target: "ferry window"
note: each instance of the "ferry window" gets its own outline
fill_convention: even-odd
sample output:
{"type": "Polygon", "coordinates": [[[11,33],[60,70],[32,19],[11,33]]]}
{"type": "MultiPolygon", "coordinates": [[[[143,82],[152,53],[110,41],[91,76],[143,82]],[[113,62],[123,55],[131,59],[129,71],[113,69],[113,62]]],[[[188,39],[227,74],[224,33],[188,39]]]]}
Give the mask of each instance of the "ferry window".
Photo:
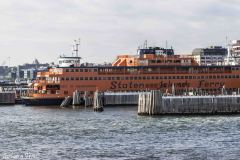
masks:
{"type": "Polygon", "coordinates": [[[84,69],[84,72],[88,72],[88,69],[84,69]]]}
{"type": "Polygon", "coordinates": [[[80,80],[83,80],[83,77],[80,77],[80,80]]]}
{"type": "Polygon", "coordinates": [[[67,78],[66,76],[66,80],[69,80],[68,76],[67,78]]]}
{"type": "Polygon", "coordinates": [[[235,75],[232,75],[232,78],[235,78],[235,75]]]}
{"type": "Polygon", "coordinates": [[[85,80],[88,80],[88,77],[85,77],[85,80]]]}
{"type": "Polygon", "coordinates": [[[102,80],[106,80],[106,77],[103,77],[102,80]]]}
{"type": "Polygon", "coordinates": [[[100,77],[98,77],[98,80],[102,80],[102,78],[100,77]]]}
{"type": "Polygon", "coordinates": [[[188,79],[188,76],[185,76],[185,79],[188,79]]]}
{"type": "Polygon", "coordinates": [[[95,69],[94,68],[94,72],[97,72],[99,70],[95,69]]]}
{"type": "Polygon", "coordinates": [[[151,79],[155,79],[154,75],[153,77],[152,75],[151,79]]]}
{"type": "Polygon", "coordinates": [[[108,77],[108,80],[111,80],[111,77],[108,77]]]}
{"type": "Polygon", "coordinates": [[[239,75],[236,75],[236,78],[239,78],[239,75]]]}
{"type": "Polygon", "coordinates": [[[71,77],[71,80],[74,80],[74,77],[71,77]]]}
{"type": "Polygon", "coordinates": [[[71,72],[74,72],[74,69],[71,69],[71,72]]]}
{"type": "Polygon", "coordinates": [[[139,80],[143,79],[141,78],[143,77],[138,77],[139,80]]]}
{"type": "Polygon", "coordinates": [[[221,79],[224,79],[224,77],[225,76],[221,75],[221,79]]]}
{"type": "Polygon", "coordinates": [[[80,69],[80,72],[83,72],[83,69],[80,69]]]}
{"type": "Polygon", "coordinates": [[[156,79],[159,79],[158,75],[157,77],[156,75],[156,79]]]}
{"type": "Polygon", "coordinates": [[[209,79],[212,79],[212,76],[209,76],[209,79]]]}
{"type": "Polygon", "coordinates": [[[231,75],[229,75],[228,78],[231,78],[231,75]]]}
{"type": "Polygon", "coordinates": [[[97,80],[97,77],[94,77],[94,80],[97,80]]]}
{"type": "Polygon", "coordinates": [[[117,80],[120,80],[120,77],[117,77],[117,80]]]}
{"type": "Polygon", "coordinates": [[[91,91],[90,90],[90,94],[93,94],[95,92],[91,91]]]}
{"type": "Polygon", "coordinates": [[[213,76],[213,79],[216,79],[216,76],[213,76]]]}
{"type": "Polygon", "coordinates": [[[150,78],[148,75],[147,77],[148,81],[150,78]]]}
{"type": "Polygon", "coordinates": [[[178,79],[179,79],[179,76],[175,77],[178,79]]]}
{"type": "Polygon", "coordinates": [[[134,80],[137,80],[138,78],[139,77],[134,77],[134,80]]]}
{"type": "Polygon", "coordinates": [[[79,77],[75,77],[75,80],[79,80],[79,77]]]}
{"type": "Polygon", "coordinates": [[[225,78],[228,78],[227,74],[226,76],[225,74],[225,78]]]}
{"type": "MultiPolygon", "coordinates": [[[[121,80],[125,80],[125,77],[121,77],[121,80]]],[[[112,80],[115,80],[115,77],[112,77],[112,80]]]]}
{"type": "Polygon", "coordinates": [[[144,80],[147,78],[144,76],[143,79],[144,80]]]}
{"type": "Polygon", "coordinates": [[[217,75],[217,79],[220,79],[220,75],[217,75]]]}
{"type": "Polygon", "coordinates": [[[69,69],[66,69],[66,72],[69,72],[69,69]]]}
{"type": "Polygon", "coordinates": [[[192,76],[189,76],[189,79],[192,79],[192,76]]]}
{"type": "Polygon", "coordinates": [[[126,77],[126,80],[129,80],[129,77],[126,77]]]}
{"type": "Polygon", "coordinates": [[[93,80],[93,77],[89,77],[89,80],[93,80]]]}
{"type": "Polygon", "coordinates": [[[79,72],[78,68],[77,70],[76,68],[75,72],[79,72]]]}
{"type": "Polygon", "coordinates": [[[64,81],[64,77],[62,77],[61,80],[64,81]]]}

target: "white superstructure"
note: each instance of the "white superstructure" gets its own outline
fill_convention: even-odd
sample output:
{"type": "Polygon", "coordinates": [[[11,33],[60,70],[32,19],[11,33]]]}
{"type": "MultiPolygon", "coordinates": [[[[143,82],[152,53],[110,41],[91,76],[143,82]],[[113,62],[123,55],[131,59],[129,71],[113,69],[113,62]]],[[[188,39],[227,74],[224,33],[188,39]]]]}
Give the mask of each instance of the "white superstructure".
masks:
{"type": "Polygon", "coordinates": [[[80,44],[80,38],[77,42],[77,40],[73,41],[76,43],[73,46],[72,55],[76,55],[71,57],[65,56],[60,56],[58,59],[59,68],[60,67],[79,67],[80,65],[81,56],[80,58],[78,55],[78,51],[79,51],[78,47],[80,44]]]}

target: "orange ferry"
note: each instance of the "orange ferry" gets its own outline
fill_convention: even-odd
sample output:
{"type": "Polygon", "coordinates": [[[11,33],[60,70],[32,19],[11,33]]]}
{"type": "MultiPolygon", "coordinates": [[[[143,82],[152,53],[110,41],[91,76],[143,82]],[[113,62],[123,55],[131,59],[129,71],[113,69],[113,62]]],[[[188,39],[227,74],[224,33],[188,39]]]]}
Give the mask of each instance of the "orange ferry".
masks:
{"type": "Polygon", "coordinates": [[[23,98],[25,105],[58,105],[68,96],[72,96],[75,90],[79,90],[83,96],[86,90],[92,95],[96,90],[101,91],[134,91],[157,90],[171,93],[173,86],[176,95],[182,95],[191,91],[196,91],[207,94],[221,94],[222,87],[229,93],[237,92],[240,87],[239,79],[240,77],[240,66],[200,66],[191,56],[186,56],[174,55],[173,49],[167,49],[155,47],[150,48],[138,49],[138,55],[119,55],[111,65],[86,65],[80,64],[80,57],[60,57],[59,62],[59,66],[50,68],[47,72],[38,72],[36,81],[34,83],[28,97],[23,98]]]}

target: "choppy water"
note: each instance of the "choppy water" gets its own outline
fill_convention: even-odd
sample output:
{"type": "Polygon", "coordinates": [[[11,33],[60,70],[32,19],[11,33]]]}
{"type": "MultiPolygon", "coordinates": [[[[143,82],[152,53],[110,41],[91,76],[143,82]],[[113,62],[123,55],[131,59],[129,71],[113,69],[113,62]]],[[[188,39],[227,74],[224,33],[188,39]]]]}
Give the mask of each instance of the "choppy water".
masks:
{"type": "Polygon", "coordinates": [[[40,107],[10,106],[0,107],[0,159],[83,159],[178,159],[240,159],[240,116],[221,116],[177,117],[147,117],[137,116],[137,107],[123,107],[105,108],[105,111],[101,113],[96,113],[89,109],[64,109],[40,107]]]}

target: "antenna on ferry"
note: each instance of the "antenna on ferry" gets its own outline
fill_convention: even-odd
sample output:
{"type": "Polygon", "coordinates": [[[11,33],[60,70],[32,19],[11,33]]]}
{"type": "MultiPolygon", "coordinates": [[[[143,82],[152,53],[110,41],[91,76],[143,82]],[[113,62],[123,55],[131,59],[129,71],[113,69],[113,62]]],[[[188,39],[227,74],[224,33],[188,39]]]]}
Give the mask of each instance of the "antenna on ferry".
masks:
{"type": "Polygon", "coordinates": [[[78,48],[80,44],[80,37],[78,40],[74,40],[75,44],[75,49],[74,50],[76,54],[76,57],[78,57],[78,54],[79,48],[78,48]]]}
{"type": "Polygon", "coordinates": [[[73,57],[75,49],[75,45],[72,45],[72,57],[73,57]]]}
{"type": "Polygon", "coordinates": [[[143,45],[144,49],[147,49],[147,40],[144,41],[144,47],[143,45]]]}
{"type": "Polygon", "coordinates": [[[226,35],[225,39],[226,37],[225,41],[226,39],[226,49],[228,46],[228,37],[226,35]]]}
{"type": "Polygon", "coordinates": [[[167,51],[168,47],[168,41],[166,39],[166,56],[168,51],[168,49],[167,51]]]}

